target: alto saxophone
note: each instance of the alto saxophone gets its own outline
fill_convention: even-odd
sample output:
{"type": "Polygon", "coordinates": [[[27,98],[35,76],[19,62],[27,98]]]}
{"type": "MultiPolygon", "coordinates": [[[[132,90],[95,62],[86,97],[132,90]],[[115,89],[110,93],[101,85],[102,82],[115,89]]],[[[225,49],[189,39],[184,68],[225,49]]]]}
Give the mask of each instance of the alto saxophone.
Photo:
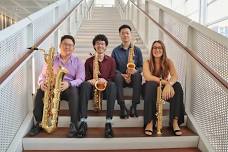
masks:
{"type": "MultiPolygon", "coordinates": [[[[65,74],[69,72],[63,67],[60,67],[57,72],[57,73],[56,77],[53,70],[53,66],[55,50],[54,48],[50,48],[49,53],[44,55],[45,61],[47,65],[46,78],[47,78],[45,83],[46,83],[47,88],[44,93],[43,104],[44,104],[43,111],[42,121],[40,125],[47,133],[51,133],[55,130],[57,126],[58,116],[59,105],[60,99],[60,92],[61,94],[60,85],[64,75],[65,74]]],[[[40,49],[43,51],[45,50],[40,49]]]]}
{"type": "Polygon", "coordinates": [[[102,111],[102,95],[101,97],[102,93],[101,95],[102,91],[104,91],[106,89],[106,85],[108,84],[100,82],[99,83],[99,78],[98,76],[100,73],[98,59],[98,54],[99,53],[95,52],[93,64],[93,79],[97,80],[96,81],[95,83],[94,96],[93,100],[94,102],[94,110],[95,112],[99,112],[102,111]]]}
{"type": "Polygon", "coordinates": [[[156,107],[157,113],[156,111],[157,121],[157,134],[160,135],[163,133],[161,131],[163,127],[162,123],[163,119],[162,121],[163,115],[163,108],[164,100],[162,98],[162,86],[161,81],[162,79],[160,78],[159,86],[157,88],[157,96],[156,107]]]}
{"type": "MultiPolygon", "coordinates": [[[[131,45],[130,49],[129,50],[128,60],[127,67],[127,71],[130,70],[131,70],[135,69],[136,65],[134,63],[134,43],[135,43],[134,41],[131,45]]],[[[131,81],[131,74],[127,72],[127,83],[130,83],[131,81]]]]}

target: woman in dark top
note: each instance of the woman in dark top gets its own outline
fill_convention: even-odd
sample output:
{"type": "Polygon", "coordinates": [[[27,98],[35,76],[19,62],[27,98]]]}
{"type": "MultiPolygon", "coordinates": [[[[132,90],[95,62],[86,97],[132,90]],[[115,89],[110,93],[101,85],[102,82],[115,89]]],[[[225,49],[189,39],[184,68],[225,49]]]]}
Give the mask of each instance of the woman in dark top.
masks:
{"type": "Polygon", "coordinates": [[[156,121],[156,115],[155,117],[156,110],[157,88],[160,82],[161,77],[162,91],[162,99],[170,103],[170,125],[173,130],[175,135],[178,136],[182,135],[181,129],[180,129],[179,125],[184,122],[184,112],[183,95],[183,91],[181,85],[177,80],[178,78],[176,70],[174,65],[171,59],[167,58],[165,45],[162,41],[158,40],[153,42],[150,55],[150,59],[144,62],[143,67],[143,74],[145,78],[146,82],[144,85],[144,120],[145,134],[151,136],[153,131],[153,127],[156,121]]]}

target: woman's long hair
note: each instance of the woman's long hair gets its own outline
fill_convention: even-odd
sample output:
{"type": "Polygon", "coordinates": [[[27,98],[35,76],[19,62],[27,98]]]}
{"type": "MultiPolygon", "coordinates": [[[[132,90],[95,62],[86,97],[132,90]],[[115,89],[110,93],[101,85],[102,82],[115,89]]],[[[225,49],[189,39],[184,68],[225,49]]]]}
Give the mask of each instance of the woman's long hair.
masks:
{"type": "Polygon", "coordinates": [[[160,60],[161,64],[160,74],[159,76],[161,75],[163,79],[168,77],[169,73],[168,61],[167,57],[166,50],[164,43],[160,40],[156,40],[158,41],[154,41],[151,48],[150,55],[149,66],[151,74],[155,74],[155,57],[153,55],[153,48],[155,43],[159,43],[161,46],[163,50],[163,53],[160,60]]]}

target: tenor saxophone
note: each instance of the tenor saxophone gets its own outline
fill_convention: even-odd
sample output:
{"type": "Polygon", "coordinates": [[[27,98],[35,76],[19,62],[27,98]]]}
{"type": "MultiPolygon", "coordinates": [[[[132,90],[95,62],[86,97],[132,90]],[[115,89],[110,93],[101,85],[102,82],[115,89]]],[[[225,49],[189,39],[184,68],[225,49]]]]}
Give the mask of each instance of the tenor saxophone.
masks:
{"type": "Polygon", "coordinates": [[[100,73],[98,59],[98,54],[99,53],[95,52],[93,64],[93,79],[97,80],[96,81],[95,83],[94,96],[93,100],[94,104],[94,110],[95,112],[99,112],[102,111],[102,90],[103,92],[106,88],[106,85],[108,84],[100,82],[99,83],[99,78],[98,76],[100,73]]]}
{"type": "MultiPolygon", "coordinates": [[[[134,63],[134,54],[135,56],[134,51],[135,50],[134,46],[135,40],[131,45],[130,49],[129,50],[128,60],[127,67],[128,70],[126,71],[135,69],[136,65],[134,63]]],[[[130,83],[131,81],[131,74],[127,72],[127,83],[130,83]]]]}
{"type": "Polygon", "coordinates": [[[44,103],[43,112],[42,121],[40,125],[47,133],[51,133],[57,128],[58,118],[58,114],[60,98],[60,92],[61,94],[60,85],[62,80],[64,76],[68,71],[63,67],[59,67],[56,77],[53,70],[53,66],[55,50],[54,48],[50,48],[49,53],[47,54],[45,54],[45,61],[47,65],[47,72],[46,70],[47,77],[46,82],[47,88],[45,92],[44,91],[43,105],[44,103]]]}

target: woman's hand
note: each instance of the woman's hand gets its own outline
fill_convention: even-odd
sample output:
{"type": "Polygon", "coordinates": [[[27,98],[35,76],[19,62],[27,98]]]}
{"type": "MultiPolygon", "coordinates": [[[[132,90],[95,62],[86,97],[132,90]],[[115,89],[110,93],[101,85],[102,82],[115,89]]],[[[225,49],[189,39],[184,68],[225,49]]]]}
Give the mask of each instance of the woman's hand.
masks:
{"type": "Polygon", "coordinates": [[[173,97],[175,93],[173,88],[170,84],[166,84],[162,92],[162,99],[166,100],[166,101],[173,97]]]}

